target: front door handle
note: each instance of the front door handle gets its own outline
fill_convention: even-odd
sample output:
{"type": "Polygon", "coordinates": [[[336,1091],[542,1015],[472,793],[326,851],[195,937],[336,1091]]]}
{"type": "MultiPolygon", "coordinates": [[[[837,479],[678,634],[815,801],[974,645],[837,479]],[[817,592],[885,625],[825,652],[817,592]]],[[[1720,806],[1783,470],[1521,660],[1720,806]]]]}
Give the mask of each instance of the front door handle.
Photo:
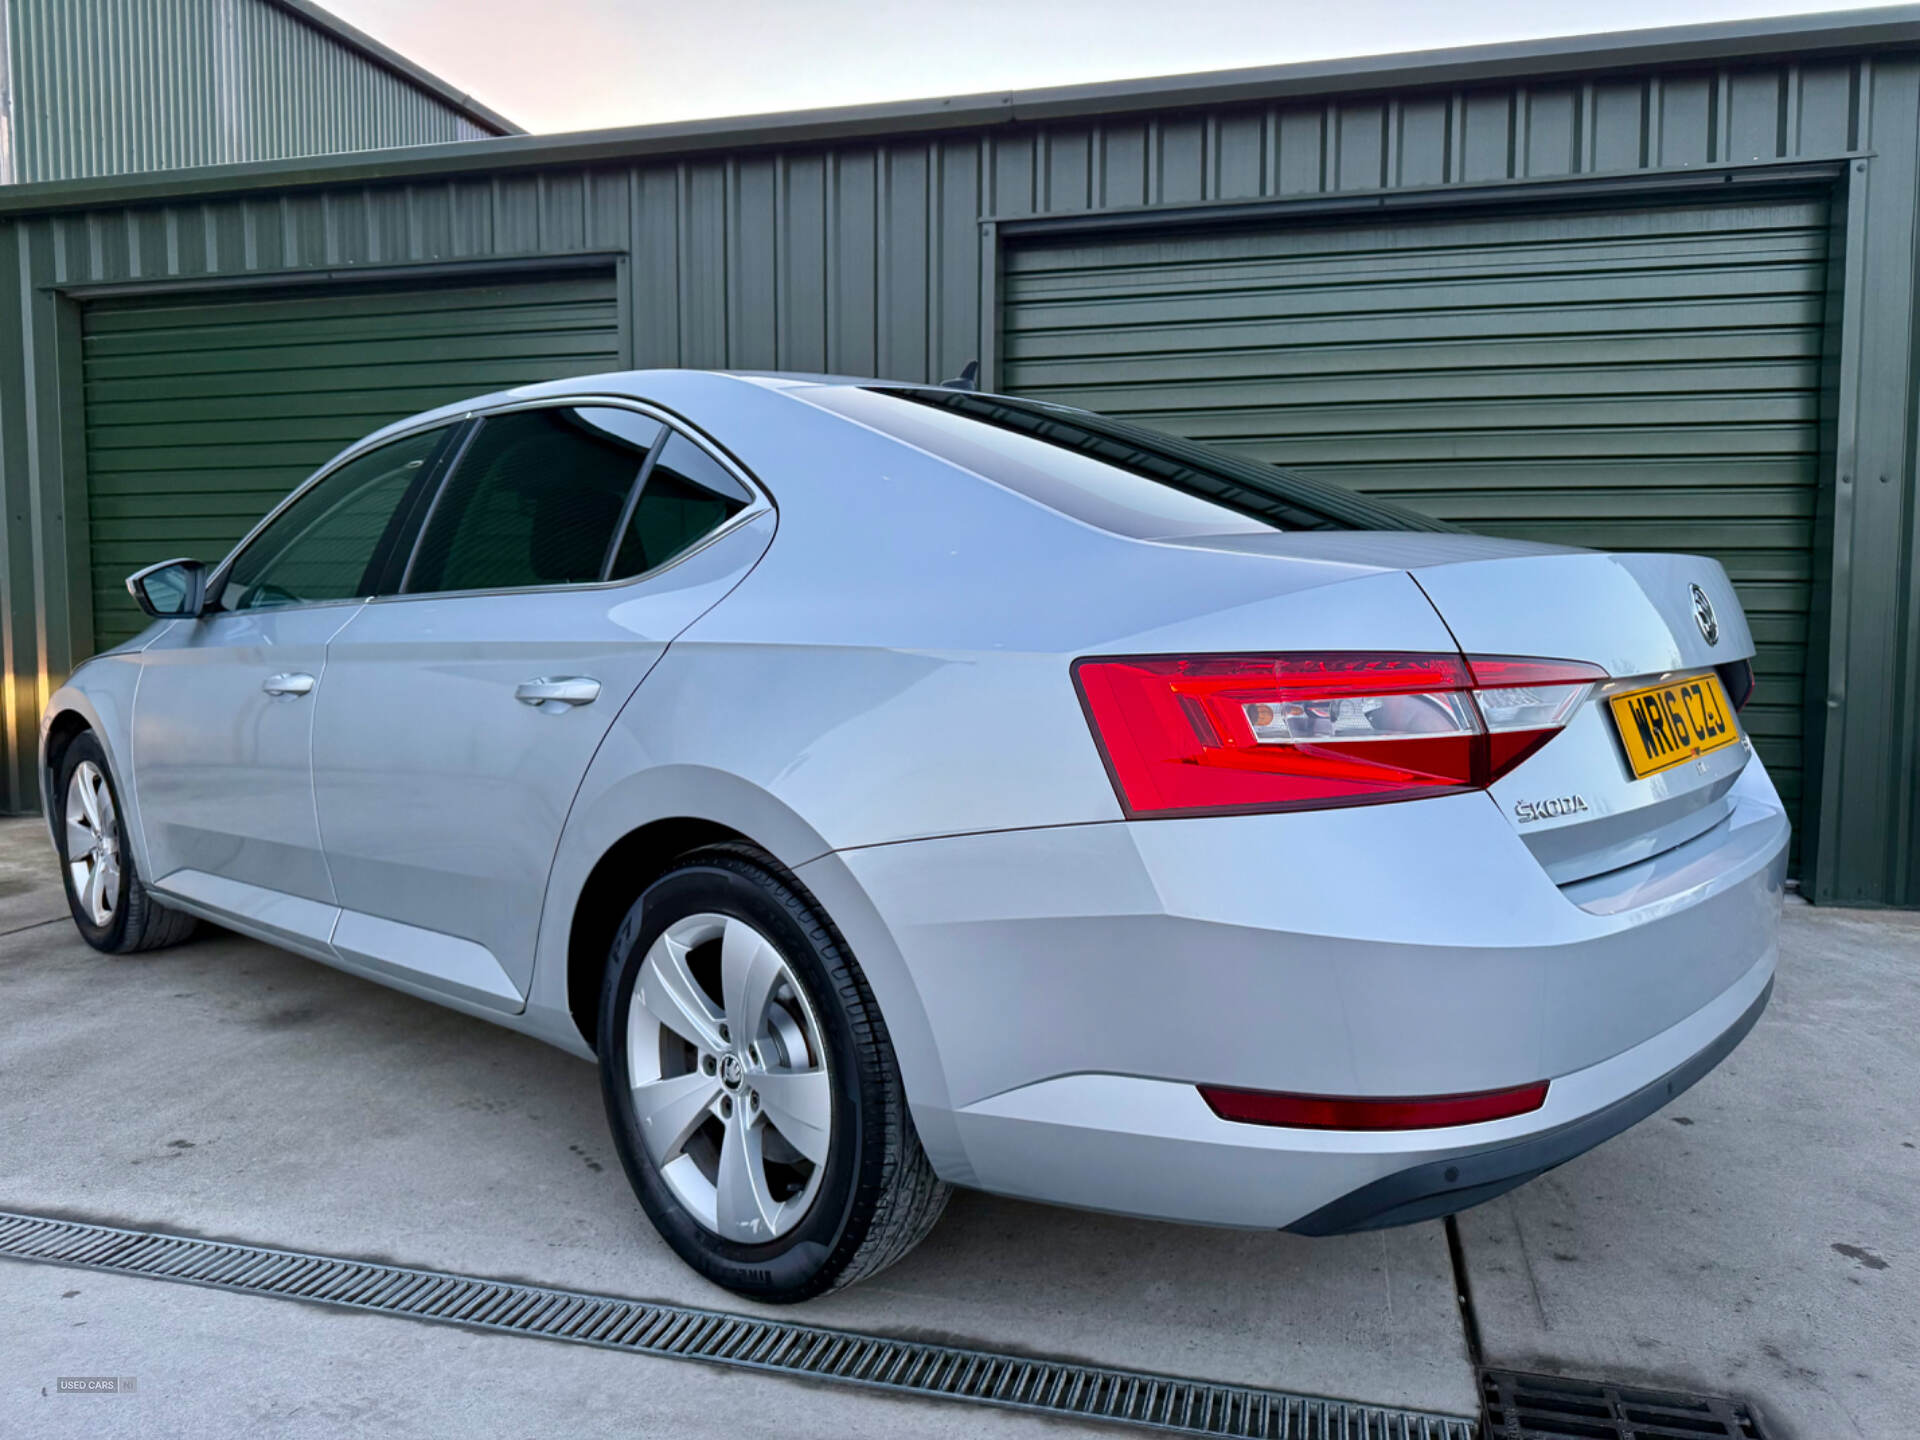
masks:
{"type": "Polygon", "coordinates": [[[588,705],[598,698],[601,687],[597,679],[581,676],[544,677],[525,682],[516,687],[515,698],[524,703],[554,714],[567,707],[588,705]]]}
{"type": "Polygon", "coordinates": [[[280,697],[302,697],[312,691],[316,682],[314,675],[303,673],[283,673],[271,676],[262,682],[262,690],[269,695],[280,697]]]}

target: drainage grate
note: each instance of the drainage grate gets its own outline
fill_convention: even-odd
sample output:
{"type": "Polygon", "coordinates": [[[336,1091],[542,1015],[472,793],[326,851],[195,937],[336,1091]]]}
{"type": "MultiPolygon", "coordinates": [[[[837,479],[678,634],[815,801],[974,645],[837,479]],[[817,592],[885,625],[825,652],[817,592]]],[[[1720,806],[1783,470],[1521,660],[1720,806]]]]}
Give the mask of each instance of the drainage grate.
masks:
{"type": "Polygon", "coordinates": [[[1253,1440],[1475,1440],[1476,1422],[1463,1417],[1387,1408],[1265,1389],[911,1341],[673,1305],[348,1259],[0,1211],[0,1256],[180,1281],[220,1289],[345,1306],[399,1316],[666,1357],[682,1358],[913,1395],[975,1402],[1068,1418],[1114,1422],[1175,1433],[1253,1440]]]}
{"type": "Polygon", "coordinates": [[[1747,1403],[1727,1398],[1676,1393],[1483,1368],[1481,1378],[1487,1440],[1767,1440],[1758,1418],[1747,1403]]]}

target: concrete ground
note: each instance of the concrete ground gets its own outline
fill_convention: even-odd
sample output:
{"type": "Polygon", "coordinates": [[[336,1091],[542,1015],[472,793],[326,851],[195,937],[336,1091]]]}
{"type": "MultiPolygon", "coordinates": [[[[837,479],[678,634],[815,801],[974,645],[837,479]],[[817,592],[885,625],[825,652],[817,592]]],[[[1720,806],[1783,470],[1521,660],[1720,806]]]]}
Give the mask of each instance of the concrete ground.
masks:
{"type": "Polygon", "coordinates": [[[1746,1042],[1716,1071],[1649,1121],[1509,1195],[1458,1218],[1486,1352],[1501,1364],[1750,1396],[1786,1434],[1809,1440],[1912,1435],[1920,1408],[1920,1005],[1920,914],[1816,909],[1796,904],[1787,909],[1780,974],[1768,1013],[1746,1042]]]}
{"type": "MultiPolygon", "coordinates": [[[[7,1141],[0,1206],[724,1308],[754,1309],[689,1274],[648,1229],[608,1143],[593,1068],[509,1033],[220,931],[155,955],[112,960],[88,950],[71,930],[39,822],[0,822],[0,1118],[7,1141]]],[[[1478,1323],[1491,1362],[1735,1393],[1755,1399],[1786,1437],[1893,1436],[1920,1401],[1917,1129],[1907,1109],[1920,1089],[1920,918],[1792,908],[1774,1008],[1734,1058],[1659,1117],[1460,1222],[1478,1323]]],[[[0,1261],[0,1434],[513,1434],[563,1428],[572,1433],[835,1435],[1059,1433],[1056,1422],[108,1275],[0,1261]],[[133,1395],[61,1395],[56,1376],[137,1375],[133,1395]]],[[[1321,1241],[1123,1221],[961,1193],[926,1245],[877,1280],[804,1307],[818,1323],[1465,1413],[1476,1393],[1440,1225],[1321,1241]]]]}

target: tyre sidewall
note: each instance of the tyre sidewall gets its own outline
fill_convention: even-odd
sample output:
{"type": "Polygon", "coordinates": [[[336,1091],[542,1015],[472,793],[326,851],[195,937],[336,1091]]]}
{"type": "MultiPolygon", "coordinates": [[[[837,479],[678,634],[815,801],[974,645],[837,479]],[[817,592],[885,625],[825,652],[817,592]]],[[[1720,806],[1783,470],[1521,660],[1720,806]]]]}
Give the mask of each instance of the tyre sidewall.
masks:
{"type": "Polygon", "coordinates": [[[63,886],[76,927],[92,947],[114,954],[125,948],[133,880],[133,861],[128,842],[124,805],[112,770],[100,741],[90,731],[77,736],[62,755],[53,794],[56,847],[60,857],[63,886]],[[67,850],[66,818],[71,779],[81,763],[91,760],[103,775],[114,805],[116,838],[121,861],[118,893],[113,918],[104,928],[92,922],[73,887],[67,850]]]}
{"type": "Polygon", "coordinates": [[[609,1120],[619,1155],[642,1205],[661,1235],[687,1263],[720,1286],[764,1300],[782,1302],[806,1299],[830,1288],[857,1248],[860,1236],[848,1234],[867,1159],[882,1138],[865,1132],[880,1106],[860,1065],[861,1050],[837,984],[809,931],[831,933],[801,896],[798,916],[768,886],[781,883],[743,859],[727,856],[685,865],[650,886],[628,912],[612,945],[602,1002],[598,1051],[609,1120]],[[727,1240],[706,1229],[680,1203],[647,1156],[632,1112],[626,1034],[634,991],[647,951],[668,925],[696,913],[714,913],[746,920],[776,945],[804,989],[828,1048],[827,1063],[833,1089],[833,1135],[819,1191],[808,1213],[795,1229],[766,1244],[749,1245],[727,1240]]]}

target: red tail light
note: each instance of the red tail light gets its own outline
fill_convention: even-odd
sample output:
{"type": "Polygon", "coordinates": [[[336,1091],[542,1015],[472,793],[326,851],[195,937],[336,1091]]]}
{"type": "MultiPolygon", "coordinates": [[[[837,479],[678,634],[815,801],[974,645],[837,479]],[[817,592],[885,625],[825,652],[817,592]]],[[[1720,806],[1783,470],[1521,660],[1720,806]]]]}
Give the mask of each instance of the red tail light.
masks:
{"type": "Polygon", "coordinates": [[[1606,672],[1577,662],[1415,653],[1323,653],[1256,656],[1089,658],[1075,662],[1074,677],[1121,801],[1130,815],[1311,808],[1392,801],[1485,787],[1555,735],[1606,672]]]}

